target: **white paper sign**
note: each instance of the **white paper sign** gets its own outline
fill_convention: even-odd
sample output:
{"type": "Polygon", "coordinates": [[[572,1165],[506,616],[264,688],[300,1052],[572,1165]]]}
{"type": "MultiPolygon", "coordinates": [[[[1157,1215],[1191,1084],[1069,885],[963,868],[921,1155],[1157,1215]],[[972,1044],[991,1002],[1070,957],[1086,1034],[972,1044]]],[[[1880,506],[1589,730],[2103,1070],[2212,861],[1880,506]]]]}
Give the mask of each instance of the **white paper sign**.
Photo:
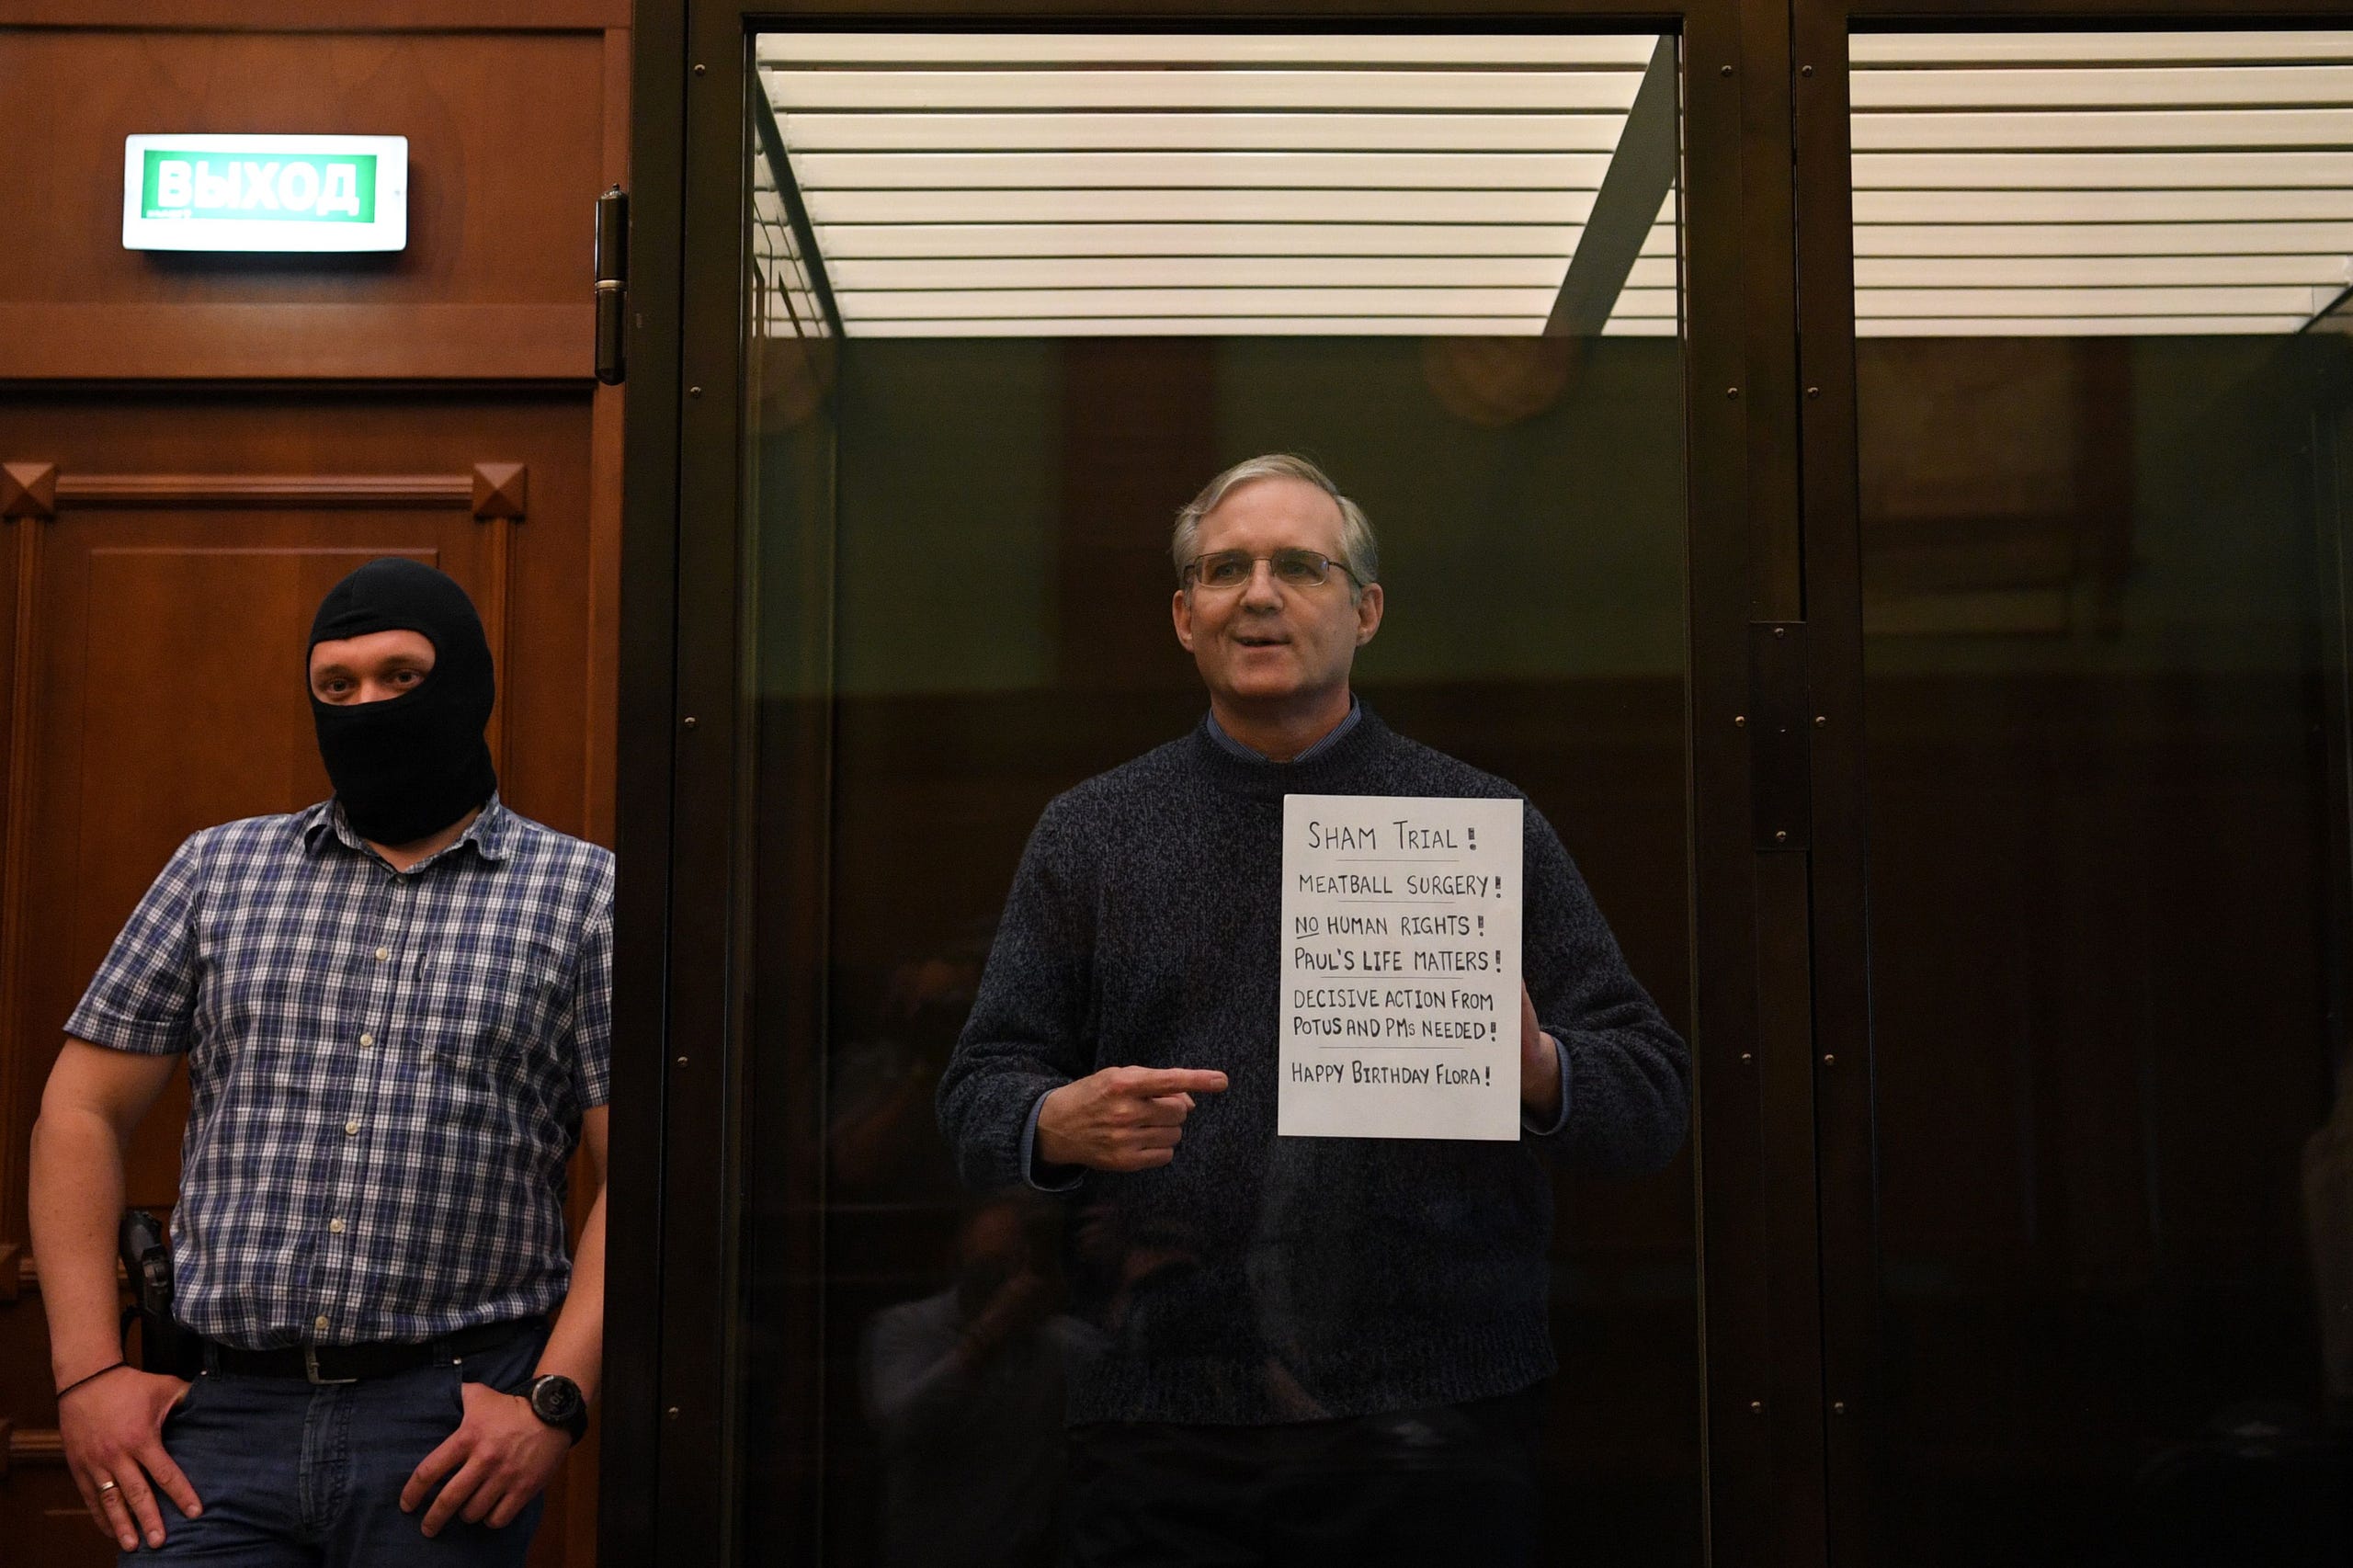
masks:
{"type": "Polygon", "coordinates": [[[1517,800],[1288,795],[1285,800],[1281,903],[1282,940],[1279,1133],[1287,1136],[1514,1140],[1520,1134],[1518,1091],[1523,804],[1517,800]]]}

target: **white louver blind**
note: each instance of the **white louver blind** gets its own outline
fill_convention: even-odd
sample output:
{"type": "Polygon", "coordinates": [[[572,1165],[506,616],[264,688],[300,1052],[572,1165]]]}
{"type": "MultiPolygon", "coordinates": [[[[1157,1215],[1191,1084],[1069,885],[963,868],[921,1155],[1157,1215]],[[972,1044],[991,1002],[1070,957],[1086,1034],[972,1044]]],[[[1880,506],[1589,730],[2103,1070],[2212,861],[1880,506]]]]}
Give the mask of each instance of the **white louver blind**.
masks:
{"type": "Polygon", "coordinates": [[[2353,32],[2264,32],[1863,35],[1852,39],[1853,172],[1858,332],[1873,336],[2295,333],[2333,304],[2353,278],[2353,32]]]}
{"type": "MultiPolygon", "coordinates": [[[[1540,334],[1546,327],[1659,39],[1608,37],[781,33],[759,40],[760,72],[781,149],[847,332],[854,335],[1353,334],[1540,334]]],[[[1677,330],[1675,199],[1669,190],[1602,330],[1666,335],[1677,330]]],[[[755,192],[765,256],[779,278],[796,278],[786,207],[762,158],[755,192]]]]}

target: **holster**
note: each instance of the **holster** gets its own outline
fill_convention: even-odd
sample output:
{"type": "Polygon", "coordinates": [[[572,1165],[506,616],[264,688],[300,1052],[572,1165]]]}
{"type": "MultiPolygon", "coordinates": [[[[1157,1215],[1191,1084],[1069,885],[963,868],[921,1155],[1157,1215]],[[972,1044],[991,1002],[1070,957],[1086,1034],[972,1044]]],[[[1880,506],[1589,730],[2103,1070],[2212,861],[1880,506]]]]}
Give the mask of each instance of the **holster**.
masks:
{"type": "Polygon", "coordinates": [[[134,1304],[124,1313],[125,1351],[129,1358],[128,1332],[135,1320],[140,1329],[138,1363],[149,1372],[168,1374],[185,1379],[195,1377],[199,1346],[195,1336],[177,1324],[173,1312],[174,1280],[170,1244],[162,1221],[151,1212],[133,1209],[124,1213],[119,1230],[119,1252],[131,1286],[134,1304]]]}

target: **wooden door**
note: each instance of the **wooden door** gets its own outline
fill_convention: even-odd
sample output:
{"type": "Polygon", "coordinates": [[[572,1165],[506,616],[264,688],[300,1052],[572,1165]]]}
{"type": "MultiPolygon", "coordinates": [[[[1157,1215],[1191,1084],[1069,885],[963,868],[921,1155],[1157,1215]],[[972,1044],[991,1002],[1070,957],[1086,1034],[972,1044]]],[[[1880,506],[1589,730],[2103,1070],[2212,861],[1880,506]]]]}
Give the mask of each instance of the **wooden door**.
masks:
{"type": "MultiPolygon", "coordinates": [[[[87,1524],[59,1454],[37,1262],[25,1244],[25,1172],[28,1134],[64,1020],[131,909],[182,837],[210,823],[299,808],[330,792],[315,749],[302,672],[305,637],[315,605],[336,578],[370,558],[404,554],[449,572],[475,598],[498,666],[502,691],[491,735],[506,800],[524,813],[577,834],[592,822],[593,598],[588,564],[589,403],[585,395],[316,397],[281,392],[204,398],[181,393],[29,402],[9,409],[0,465],[0,681],[6,836],[0,843],[0,1432],[6,1434],[0,1505],[11,1522],[10,1558],[47,1564],[108,1562],[111,1549],[87,1524]]],[[[129,1164],[129,1201],[160,1209],[174,1201],[187,1101],[185,1074],[140,1130],[129,1164]]],[[[540,1561],[563,1562],[567,1507],[554,1497],[540,1561]]]]}

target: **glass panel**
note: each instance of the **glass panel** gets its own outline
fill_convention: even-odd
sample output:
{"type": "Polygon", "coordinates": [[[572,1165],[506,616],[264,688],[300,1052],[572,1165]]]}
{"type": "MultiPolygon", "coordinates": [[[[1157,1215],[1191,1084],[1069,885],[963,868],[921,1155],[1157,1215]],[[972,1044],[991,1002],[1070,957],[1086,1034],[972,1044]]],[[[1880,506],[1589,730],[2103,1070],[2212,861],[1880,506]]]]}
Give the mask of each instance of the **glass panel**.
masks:
{"type": "Polygon", "coordinates": [[[2342,305],[2353,245],[2353,34],[2110,33],[1856,37],[1852,81],[1881,1346],[1880,1560],[1915,1564],[2342,1563],[2353,1551],[2346,1419],[2353,1381],[2353,1100],[2343,1096],[2347,886],[2344,620],[2348,371],[2342,305]]]}
{"type": "MultiPolygon", "coordinates": [[[[1659,38],[785,34],[756,40],[765,94],[752,111],[747,548],[758,729],[744,1265],[741,1558],[837,1563],[1014,1563],[1163,1560],[1104,1543],[1115,1499],[1142,1507],[1199,1443],[1259,1456],[1203,1506],[1206,1528],[1293,1561],[1343,1512],[1384,1529],[1449,1531],[1434,1560],[1490,1560],[1476,1534],[1543,1540],[1530,1561],[1691,1565],[1700,1561],[1699,1378],[1692,1182],[1673,1072],[1648,1103],[1625,1076],[1689,1022],[1682,371],[1677,307],[1675,45],[1659,38]],[[1205,749],[1203,679],[1170,630],[1176,510],[1224,465],[1268,450],[1311,453],[1371,517],[1387,617],[1354,667],[1370,721],[1512,781],[1558,830],[1663,1028],[1568,997],[1610,972],[1605,943],[1576,966],[1530,960],[1573,1057],[1572,1147],[1274,1137],[1275,993],[1219,1063],[1235,1082],[1176,1150],[1169,1177],[1217,1157],[1198,1227],[1183,1205],[1147,1211],[1154,1175],[1092,1174],[1075,1194],[967,1187],[934,1101],[992,965],[1026,846],[1050,800],[1166,742],[1205,749]],[[1121,1392],[1112,1364],[1194,1403],[1158,1432],[1130,1420],[1170,1413],[1121,1392]],[[1203,1131],[1221,1114],[1266,1123],[1248,1138],[1203,1131]],[[1204,1308],[1187,1280],[1240,1281],[1204,1308]]],[[[1281,949],[1271,917],[1214,936],[1249,978],[1281,949]]],[[[1081,983],[1092,1029],[1136,1012],[1107,960],[1081,983]]],[[[1181,1033],[1222,982],[1192,970],[1153,1027],[1181,1033]]],[[[1107,892],[1100,929],[1155,932],[1142,889],[1107,892]]],[[[1115,822],[1183,839],[1188,823],[1146,811],[1115,822]]],[[[985,1134],[1011,1150],[1026,1112],[985,1134]]]]}

